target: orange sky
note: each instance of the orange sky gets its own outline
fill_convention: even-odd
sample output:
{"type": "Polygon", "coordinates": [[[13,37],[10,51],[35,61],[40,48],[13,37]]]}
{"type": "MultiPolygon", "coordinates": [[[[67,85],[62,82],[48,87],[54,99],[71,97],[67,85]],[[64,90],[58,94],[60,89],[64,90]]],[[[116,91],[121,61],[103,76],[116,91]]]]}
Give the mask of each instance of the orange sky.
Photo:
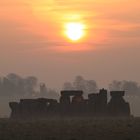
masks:
{"type": "Polygon", "coordinates": [[[15,72],[26,75],[30,74],[34,74],[44,80],[46,79],[50,86],[60,87],[62,82],[78,74],[97,79],[103,86],[109,81],[116,79],[125,79],[140,80],[132,71],[128,70],[127,75],[125,72],[125,68],[130,69],[133,67],[137,74],[140,67],[138,60],[140,58],[138,53],[140,50],[140,11],[139,13],[140,6],[140,2],[136,0],[96,0],[34,0],[7,0],[3,1],[0,1],[0,54],[1,74],[5,74],[9,72],[15,72]],[[86,34],[81,40],[76,43],[71,42],[63,33],[64,31],[64,25],[69,22],[78,22],[83,23],[87,26],[85,30],[86,34]],[[121,70],[115,71],[117,66],[126,66],[121,70]],[[104,66],[111,67],[111,70],[107,69],[105,71],[99,70],[104,68],[104,66]],[[57,76],[55,82],[51,76],[54,72],[57,76]],[[60,69],[57,71],[59,74],[56,73],[55,68],[60,65],[60,69]],[[69,68],[65,74],[64,70],[67,65],[69,68]],[[137,53],[132,57],[132,52],[137,53]],[[120,53],[118,54],[110,55],[116,52],[120,53]],[[109,79],[106,83],[107,75],[109,79]],[[36,67],[37,71],[33,71],[36,67]],[[107,72],[106,76],[103,75],[107,72]],[[112,59],[113,56],[116,59],[112,59]],[[94,72],[96,76],[94,77],[94,72]]]}
{"type": "MultiPolygon", "coordinates": [[[[135,38],[138,37],[139,39],[139,34],[138,29],[140,28],[138,16],[139,16],[139,8],[140,2],[133,0],[125,1],[127,0],[109,0],[105,1],[101,0],[73,0],[69,1],[59,0],[41,0],[43,1],[36,0],[24,1],[20,0],[20,2],[17,0],[7,0],[4,2],[0,2],[0,10],[1,8],[0,19],[3,21],[7,21],[12,22],[21,26],[16,30],[34,35],[41,39],[41,42],[47,42],[49,39],[49,44],[53,45],[53,51],[63,50],[70,51],[84,51],[97,49],[95,45],[91,46],[85,44],[100,44],[109,43],[128,40],[129,34],[136,34],[135,38]],[[74,47],[70,49],[64,46],[70,46],[74,45],[68,42],[70,41],[63,35],[64,25],[68,22],[74,22],[83,22],[86,26],[86,35],[84,39],[78,42],[77,46],[82,46],[78,48],[74,47]],[[127,36],[124,34],[128,34],[127,36]]],[[[22,42],[29,42],[23,39],[22,42]]],[[[132,36],[132,40],[134,35],[129,35],[132,36]]]]}
{"type": "MultiPolygon", "coordinates": [[[[140,82],[140,15],[140,0],[0,0],[0,77],[12,72],[23,76],[34,75],[38,77],[41,82],[46,82],[47,87],[59,89],[60,90],[65,81],[73,81],[74,77],[81,74],[86,79],[94,79],[100,87],[108,87],[108,84],[113,80],[130,80],[140,82]],[[85,25],[85,36],[76,42],[71,42],[64,34],[65,24],[70,22],[79,22],[85,25]]],[[[0,112],[4,112],[0,107],[0,112]]]]}

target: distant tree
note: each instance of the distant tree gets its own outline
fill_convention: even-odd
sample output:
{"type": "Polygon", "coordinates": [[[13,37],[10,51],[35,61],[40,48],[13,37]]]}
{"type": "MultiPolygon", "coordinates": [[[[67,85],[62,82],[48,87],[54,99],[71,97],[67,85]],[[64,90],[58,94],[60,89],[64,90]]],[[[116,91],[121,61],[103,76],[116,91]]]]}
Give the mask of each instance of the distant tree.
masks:
{"type": "Polygon", "coordinates": [[[23,80],[22,79],[19,75],[12,73],[11,73],[6,76],[10,82],[11,81],[14,85],[18,85],[19,81],[23,80]]]}
{"type": "Polygon", "coordinates": [[[56,90],[52,89],[48,89],[47,98],[59,99],[57,98],[59,98],[59,94],[56,90]]]}
{"type": "Polygon", "coordinates": [[[119,91],[123,89],[122,85],[122,81],[118,81],[114,80],[114,82],[113,80],[111,84],[109,84],[109,88],[111,91],[114,90],[119,90],[119,91]]]}
{"type": "Polygon", "coordinates": [[[125,81],[114,81],[109,85],[109,89],[112,90],[122,90],[127,91],[125,92],[129,95],[140,95],[140,87],[138,83],[134,81],[129,81],[123,80],[125,81]]]}
{"type": "Polygon", "coordinates": [[[77,90],[84,90],[82,91],[86,92],[86,83],[87,81],[81,76],[76,76],[74,81],[73,84],[74,88],[77,90]]]}
{"type": "Polygon", "coordinates": [[[98,91],[98,87],[96,81],[92,80],[87,80],[86,83],[86,92],[89,93],[94,93],[92,92],[96,93],[98,91]]]}
{"type": "Polygon", "coordinates": [[[138,83],[133,81],[123,81],[122,83],[123,87],[123,91],[124,89],[128,94],[133,95],[131,94],[140,95],[140,87],[138,83]]]}
{"type": "Polygon", "coordinates": [[[47,97],[48,90],[45,84],[46,83],[41,83],[40,86],[40,96],[43,97],[47,97]]]}
{"type": "Polygon", "coordinates": [[[68,90],[74,90],[72,89],[78,90],[82,90],[83,91],[85,96],[87,96],[87,94],[92,93],[96,93],[98,91],[98,87],[96,81],[92,80],[87,80],[82,77],[83,76],[76,76],[74,81],[71,83],[72,82],[68,82],[64,83],[63,88],[63,89],[68,90]]]}
{"type": "Polygon", "coordinates": [[[33,76],[30,76],[24,79],[24,85],[25,95],[28,96],[35,96],[36,92],[36,88],[38,84],[38,82],[37,78],[33,76]]]}
{"type": "Polygon", "coordinates": [[[65,82],[63,86],[63,90],[74,90],[75,89],[72,83],[68,82],[65,82]]]}
{"type": "Polygon", "coordinates": [[[3,87],[2,82],[2,78],[0,76],[0,95],[2,92],[2,85],[3,87]]]}
{"type": "Polygon", "coordinates": [[[20,97],[31,97],[36,93],[36,89],[38,81],[36,77],[32,76],[26,77],[27,78],[22,78],[22,77],[16,74],[12,73],[11,73],[6,76],[2,78],[0,78],[0,95],[11,97],[15,97],[13,96],[20,97]]]}
{"type": "Polygon", "coordinates": [[[41,83],[40,86],[40,88],[39,97],[50,98],[58,99],[59,95],[55,90],[51,89],[46,87],[45,83],[41,83]]]}
{"type": "Polygon", "coordinates": [[[1,90],[2,95],[7,96],[11,96],[15,94],[14,90],[15,92],[15,86],[14,85],[8,78],[4,77],[2,83],[2,92],[1,90]]]}
{"type": "Polygon", "coordinates": [[[9,81],[13,84],[13,91],[12,95],[21,96],[19,95],[24,95],[25,94],[24,87],[25,86],[24,83],[24,79],[18,75],[13,73],[11,73],[6,76],[9,81]]]}

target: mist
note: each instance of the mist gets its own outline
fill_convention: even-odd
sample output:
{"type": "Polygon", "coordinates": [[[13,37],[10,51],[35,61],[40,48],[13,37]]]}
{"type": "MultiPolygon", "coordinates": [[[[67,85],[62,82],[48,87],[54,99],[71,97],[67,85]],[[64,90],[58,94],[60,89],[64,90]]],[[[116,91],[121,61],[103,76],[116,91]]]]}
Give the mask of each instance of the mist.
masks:
{"type": "MultiPolygon", "coordinates": [[[[10,109],[8,103],[11,101],[19,101],[20,99],[24,99],[41,98],[39,97],[46,98],[59,99],[59,93],[61,92],[55,89],[47,87],[47,83],[44,83],[38,80],[39,79],[35,76],[28,76],[24,77],[14,73],[11,73],[5,76],[1,77],[0,78],[0,116],[3,117],[8,117],[10,113],[10,109]]],[[[109,91],[118,90],[122,90],[126,91],[125,98],[129,103],[130,101],[131,113],[135,116],[140,116],[139,105],[140,107],[140,86],[138,82],[134,81],[125,81],[127,80],[119,81],[115,80],[108,84],[108,94],[109,96],[109,91]]],[[[84,93],[84,98],[87,98],[89,93],[98,93],[99,89],[104,88],[100,86],[99,86],[95,80],[91,79],[85,79],[83,76],[79,75],[75,77],[73,81],[67,81],[62,84],[62,90],[82,90],[84,93]]]]}

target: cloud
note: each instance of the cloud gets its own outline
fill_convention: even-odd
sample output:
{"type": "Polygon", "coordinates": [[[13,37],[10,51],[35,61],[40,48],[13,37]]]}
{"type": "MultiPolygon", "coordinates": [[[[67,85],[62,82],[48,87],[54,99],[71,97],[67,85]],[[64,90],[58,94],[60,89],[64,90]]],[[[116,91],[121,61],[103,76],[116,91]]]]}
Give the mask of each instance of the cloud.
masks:
{"type": "MultiPolygon", "coordinates": [[[[124,7],[119,5],[125,4],[126,2],[125,0],[121,1],[109,1],[111,0],[106,1],[98,0],[100,1],[90,0],[73,0],[69,1],[59,0],[38,1],[38,0],[32,1],[34,0],[28,1],[7,0],[0,2],[0,19],[1,17],[0,26],[1,33],[0,36],[0,47],[2,50],[9,49],[9,45],[16,49],[13,51],[26,50],[33,50],[37,51],[42,49],[45,50],[55,50],[61,49],[67,46],[71,46],[71,43],[66,40],[64,36],[60,36],[63,29],[62,25],[66,22],[73,20],[77,20],[84,23],[88,25],[87,30],[89,35],[89,39],[84,42],[78,44],[74,44],[73,46],[78,46],[82,45],[84,49],[82,50],[94,50],[92,46],[101,46],[105,45],[110,44],[109,40],[113,40],[114,44],[120,39],[120,44],[123,44],[122,40],[133,40],[134,37],[138,39],[140,35],[139,32],[140,28],[139,26],[140,20],[136,17],[139,17],[138,6],[139,1],[131,1],[126,5],[124,13],[124,7]],[[84,47],[88,45],[90,47],[84,47]],[[115,38],[117,39],[115,42],[115,38]]],[[[74,47],[72,48],[78,48],[74,47]]]]}

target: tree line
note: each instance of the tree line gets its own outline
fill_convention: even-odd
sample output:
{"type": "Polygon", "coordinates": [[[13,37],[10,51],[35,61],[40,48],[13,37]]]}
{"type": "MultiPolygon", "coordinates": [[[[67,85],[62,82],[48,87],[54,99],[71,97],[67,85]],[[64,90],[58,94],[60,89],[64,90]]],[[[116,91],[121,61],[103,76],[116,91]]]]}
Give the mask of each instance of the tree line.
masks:
{"type": "MultiPolygon", "coordinates": [[[[83,90],[85,94],[93,93],[97,93],[99,90],[100,89],[95,80],[89,80],[85,79],[81,76],[76,76],[74,81],[72,82],[68,82],[64,83],[64,84],[63,88],[67,90],[71,89],[82,90],[83,90]]],[[[121,81],[115,80],[111,82],[108,86],[108,90],[113,91],[113,90],[117,90],[121,91],[122,90],[126,92],[126,95],[131,96],[139,96],[140,94],[140,86],[138,82],[132,81],[123,80],[121,81]]]]}
{"type": "Polygon", "coordinates": [[[58,96],[58,93],[54,90],[46,87],[45,83],[40,83],[36,77],[34,76],[23,77],[18,75],[19,74],[11,73],[6,76],[2,77],[0,77],[0,96],[9,97],[29,98],[38,97],[47,97],[54,98],[58,96]]]}
{"type": "MultiPolygon", "coordinates": [[[[37,78],[34,76],[23,77],[18,75],[19,74],[11,73],[3,77],[0,77],[0,96],[17,97],[25,97],[29,98],[38,97],[57,98],[59,97],[59,92],[58,92],[53,89],[46,87],[45,83],[43,83],[39,82],[37,78]]],[[[65,90],[82,90],[84,91],[84,95],[86,98],[88,94],[91,93],[96,93],[99,91],[99,87],[96,82],[95,80],[88,80],[84,78],[81,76],[76,76],[73,82],[65,82],[62,89],[65,90]]],[[[127,80],[120,81],[114,80],[108,85],[108,89],[111,90],[125,90],[128,96],[139,96],[140,94],[140,86],[137,82],[133,81],[125,81],[127,80]]]]}

